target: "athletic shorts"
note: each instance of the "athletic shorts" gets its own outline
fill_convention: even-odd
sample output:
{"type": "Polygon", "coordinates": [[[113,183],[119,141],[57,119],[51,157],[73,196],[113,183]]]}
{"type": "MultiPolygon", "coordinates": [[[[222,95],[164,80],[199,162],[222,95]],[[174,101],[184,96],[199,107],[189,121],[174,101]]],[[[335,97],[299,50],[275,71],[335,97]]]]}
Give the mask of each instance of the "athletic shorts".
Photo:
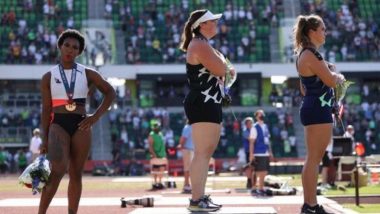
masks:
{"type": "Polygon", "coordinates": [[[307,96],[303,99],[300,110],[300,116],[301,122],[304,126],[316,124],[332,123],[333,122],[332,111],[332,107],[327,106],[321,107],[321,104],[319,100],[319,97],[309,96],[311,97],[307,96]]]}
{"type": "Polygon", "coordinates": [[[162,167],[167,167],[167,158],[154,158],[150,160],[150,164],[152,165],[152,169],[158,169],[162,167]]]}
{"type": "Polygon", "coordinates": [[[322,159],[322,167],[329,167],[331,162],[330,157],[329,159],[328,153],[326,150],[322,159]]]}
{"type": "Polygon", "coordinates": [[[254,171],[260,172],[261,171],[269,171],[270,164],[269,157],[269,156],[255,156],[255,158],[253,162],[251,162],[251,164],[254,168],[254,171]]]}
{"type": "Polygon", "coordinates": [[[204,96],[200,94],[199,95],[195,95],[190,93],[186,98],[184,102],[184,107],[186,115],[189,121],[189,124],[191,124],[199,122],[208,122],[220,124],[222,121],[222,105],[217,103],[215,103],[209,100],[208,102],[204,103],[203,98],[204,100],[204,96]]]}

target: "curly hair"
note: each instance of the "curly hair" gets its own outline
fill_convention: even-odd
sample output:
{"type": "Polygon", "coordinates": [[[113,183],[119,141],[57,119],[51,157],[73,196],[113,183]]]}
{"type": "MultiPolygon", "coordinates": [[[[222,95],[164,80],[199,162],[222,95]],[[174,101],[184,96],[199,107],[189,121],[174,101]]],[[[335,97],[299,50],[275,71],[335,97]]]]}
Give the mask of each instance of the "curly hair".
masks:
{"type": "Polygon", "coordinates": [[[60,35],[58,39],[57,46],[60,49],[63,44],[65,39],[68,38],[73,38],[78,40],[80,46],[79,49],[79,55],[82,53],[85,47],[85,39],[83,35],[77,30],[73,29],[68,29],[64,31],[60,34],[60,35]]]}

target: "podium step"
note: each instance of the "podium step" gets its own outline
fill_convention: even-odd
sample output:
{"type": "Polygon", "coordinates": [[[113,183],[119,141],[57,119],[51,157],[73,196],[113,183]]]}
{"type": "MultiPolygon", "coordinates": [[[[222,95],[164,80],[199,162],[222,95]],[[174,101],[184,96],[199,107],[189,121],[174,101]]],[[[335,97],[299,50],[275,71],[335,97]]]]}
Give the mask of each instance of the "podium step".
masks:
{"type": "MultiPolygon", "coordinates": [[[[272,207],[223,207],[223,208],[216,212],[211,212],[209,213],[222,214],[273,214],[277,214],[276,210],[272,207]]],[[[156,208],[138,208],[131,212],[129,213],[132,214],[150,214],[154,213],[155,214],[177,214],[181,213],[185,214],[206,213],[204,212],[191,212],[186,209],[188,208],[180,207],[182,208],[158,207],[156,208]]]]}

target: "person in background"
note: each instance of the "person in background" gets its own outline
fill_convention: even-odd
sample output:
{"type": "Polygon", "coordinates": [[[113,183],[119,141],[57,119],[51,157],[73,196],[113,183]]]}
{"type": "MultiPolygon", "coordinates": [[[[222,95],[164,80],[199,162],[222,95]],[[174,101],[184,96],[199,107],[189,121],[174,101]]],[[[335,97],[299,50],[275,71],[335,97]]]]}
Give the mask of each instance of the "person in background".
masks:
{"type": "Polygon", "coordinates": [[[332,153],[333,147],[333,141],[331,140],[327,147],[323,157],[322,160],[322,167],[321,174],[322,178],[321,187],[326,189],[330,189],[331,187],[331,185],[329,181],[329,173],[330,167],[333,162],[333,157],[332,153]]]}
{"type": "Polygon", "coordinates": [[[8,169],[7,153],[4,149],[4,147],[0,146],[0,172],[1,174],[5,173],[8,169]]]}
{"type": "Polygon", "coordinates": [[[253,123],[254,122],[252,117],[246,117],[244,120],[245,127],[243,131],[242,136],[243,145],[246,157],[246,165],[244,166],[244,170],[246,174],[247,178],[246,188],[249,189],[254,188],[251,186],[256,186],[256,179],[254,179],[253,170],[253,169],[250,163],[250,140],[249,142],[250,133],[253,123]]]}
{"type": "Polygon", "coordinates": [[[187,120],[187,122],[182,131],[182,132],[177,149],[181,149],[182,153],[183,164],[184,176],[184,183],[183,192],[186,193],[191,193],[190,176],[190,171],[189,173],[190,168],[190,164],[194,154],[194,148],[191,135],[192,135],[192,132],[191,125],[189,125],[187,120]]]}
{"type": "Polygon", "coordinates": [[[308,16],[299,15],[293,28],[294,36],[294,50],[297,55],[296,66],[300,80],[300,91],[303,97],[300,109],[300,118],[304,127],[306,148],[307,148],[306,158],[302,173],[302,181],[304,193],[304,203],[301,209],[301,213],[327,213],[323,207],[317,203],[317,185],[319,170],[319,166],[326,149],[332,138],[333,126],[333,119],[332,115],[333,105],[333,89],[337,84],[345,82],[344,76],[335,72],[335,65],[324,61],[322,56],[317,50],[325,43],[326,31],[326,27],[321,17],[317,15],[306,15],[308,16]]]}
{"type": "Polygon", "coordinates": [[[17,153],[15,154],[14,159],[17,164],[17,165],[19,172],[23,172],[27,166],[28,164],[28,159],[26,151],[25,153],[26,148],[21,148],[23,149],[19,149],[17,153]]]}
{"type": "Polygon", "coordinates": [[[249,138],[250,144],[250,151],[249,155],[251,164],[256,175],[256,181],[257,189],[252,189],[252,193],[258,195],[265,195],[264,186],[264,178],[268,173],[270,165],[270,159],[273,155],[272,154],[270,142],[270,135],[269,130],[267,126],[264,121],[265,114],[263,110],[260,109],[255,112],[254,117],[255,115],[256,122],[251,129],[249,138]]]}
{"type": "Polygon", "coordinates": [[[42,143],[42,140],[40,136],[40,129],[37,128],[33,130],[33,137],[32,137],[30,142],[29,151],[31,152],[32,158],[31,156],[31,161],[34,161],[40,154],[40,147],[42,143]]]}
{"type": "Polygon", "coordinates": [[[152,124],[152,130],[149,134],[148,140],[149,144],[149,151],[151,155],[152,172],[154,180],[153,189],[162,189],[165,187],[162,183],[162,179],[165,169],[168,170],[167,167],[168,167],[167,156],[164,138],[162,133],[161,132],[161,123],[158,121],[153,121],[152,124]]]}
{"type": "Polygon", "coordinates": [[[354,153],[355,149],[355,142],[356,144],[354,136],[355,132],[354,127],[351,125],[347,125],[345,133],[344,132],[343,137],[346,137],[351,138],[352,144],[352,150],[354,153]]]}

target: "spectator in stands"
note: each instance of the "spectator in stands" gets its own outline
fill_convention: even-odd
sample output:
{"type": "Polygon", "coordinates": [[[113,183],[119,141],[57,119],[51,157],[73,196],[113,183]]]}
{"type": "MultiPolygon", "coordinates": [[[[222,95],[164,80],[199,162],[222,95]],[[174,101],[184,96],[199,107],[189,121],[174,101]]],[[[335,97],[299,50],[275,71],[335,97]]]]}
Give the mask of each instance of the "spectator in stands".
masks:
{"type": "Polygon", "coordinates": [[[256,178],[256,185],[258,185],[257,189],[252,189],[253,193],[259,195],[265,195],[264,186],[264,178],[268,173],[270,165],[269,165],[272,154],[270,143],[270,135],[268,127],[264,122],[265,114],[263,110],[260,109],[255,112],[255,118],[257,122],[251,128],[249,135],[249,141],[250,145],[249,150],[249,157],[250,163],[253,168],[256,178]]]}
{"type": "Polygon", "coordinates": [[[29,151],[30,151],[32,156],[31,161],[34,161],[36,157],[40,154],[40,147],[42,143],[42,140],[40,136],[40,129],[37,128],[33,130],[33,137],[32,137],[30,142],[29,151]]]}
{"type": "Polygon", "coordinates": [[[152,172],[154,179],[153,189],[162,189],[165,187],[162,183],[162,179],[164,171],[164,170],[168,170],[167,168],[168,166],[166,149],[165,148],[165,143],[163,134],[161,132],[161,124],[159,121],[155,120],[152,123],[152,130],[149,134],[148,140],[149,144],[149,151],[151,155],[152,172]]]}
{"type": "Polygon", "coordinates": [[[15,154],[14,159],[17,165],[19,172],[23,172],[27,166],[28,162],[28,160],[26,152],[25,153],[24,149],[19,149],[17,153],[15,154]]]}
{"type": "Polygon", "coordinates": [[[11,26],[15,24],[16,20],[16,13],[12,10],[14,9],[11,9],[8,14],[8,22],[10,26],[11,24],[11,26]]]}
{"type": "Polygon", "coordinates": [[[0,148],[0,173],[2,174],[6,172],[8,168],[7,153],[1,145],[0,148]]]}
{"type": "Polygon", "coordinates": [[[112,165],[115,171],[114,174],[117,175],[121,175],[122,170],[123,166],[120,149],[121,145],[120,147],[121,144],[118,143],[114,145],[111,154],[112,152],[112,165]]]}
{"type": "Polygon", "coordinates": [[[82,34],[75,30],[70,29],[63,32],[59,37],[57,46],[61,53],[60,63],[52,68],[50,71],[43,75],[41,83],[42,103],[41,124],[42,122],[42,138],[41,153],[46,154],[51,164],[51,174],[47,186],[43,189],[38,213],[42,214],[46,213],[48,207],[56,192],[62,178],[68,170],[70,178],[68,188],[68,213],[77,213],[79,203],[82,189],[82,174],[83,168],[91,147],[91,128],[109,108],[115,97],[115,92],[111,85],[101,77],[98,72],[75,62],[76,58],[81,54],[85,46],[85,40],[82,34]],[[92,115],[86,115],[85,104],[89,89],[92,85],[104,94],[104,100],[92,115]]]}
{"type": "Polygon", "coordinates": [[[186,52],[186,60],[187,76],[190,87],[190,91],[185,98],[184,105],[186,115],[192,128],[192,135],[194,146],[194,157],[191,164],[190,171],[190,175],[192,187],[192,196],[188,209],[191,211],[215,211],[220,209],[221,205],[214,204],[210,198],[204,194],[208,168],[210,159],[216,148],[219,141],[221,128],[222,116],[222,99],[221,88],[223,84],[222,80],[228,71],[234,75],[234,70],[229,71],[223,55],[209,44],[209,40],[217,34],[217,22],[223,14],[213,14],[207,10],[197,10],[192,12],[185,25],[180,46],[181,50],[186,52]]]}
{"type": "Polygon", "coordinates": [[[333,122],[332,114],[333,90],[337,83],[342,83],[344,80],[344,76],[335,72],[335,65],[326,62],[318,51],[319,47],[325,43],[326,28],[321,16],[314,15],[304,16],[300,15],[297,19],[294,28],[294,49],[297,54],[296,67],[300,77],[300,89],[303,96],[303,101],[300,108],[300,116],[302,124],[304,125],[306,146],[307,150],[306,159],[302,174],[302,180],[304,192],[304,202],[301,213],[327,213],[322,206],[317,203],[316,190],[319,165],[327,146],[331,140],[332,136],[333,122]]]}
{"type": "Polygon", "coordinates": [[[190,168],[190,164],[192,160],[194,153],[194,148],[192,140],[192,133],[191,124],[190,126],[187,120],[186,124],[183,129],[182,132],[177,148],[182,150],[182,155],[183,162],[184,178],[184,183],[183,192],[186,193],[191,193],[190,176],[190,171],[189,173],[190,168]]]}

